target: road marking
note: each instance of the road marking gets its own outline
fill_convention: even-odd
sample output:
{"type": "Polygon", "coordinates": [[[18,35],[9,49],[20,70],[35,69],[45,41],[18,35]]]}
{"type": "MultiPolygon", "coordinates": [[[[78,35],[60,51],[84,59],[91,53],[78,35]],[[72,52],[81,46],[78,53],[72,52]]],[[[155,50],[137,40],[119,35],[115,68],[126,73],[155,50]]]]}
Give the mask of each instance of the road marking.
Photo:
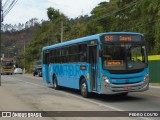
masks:
{"type": "MultiPolygon", "coordinates": [[[[46,86],[41,85],[30,82],[24,81],[25,80],[20,80],[16,78],[14,78],[10,77],[6,76],[11,79],[16,79],[16,80],[30,84],[41,87],[46,88],[46,86]]],[[[160,94],[150,93],[140,92],[136,92],[134,93],[145,95],[156,97],[160,97],[160,94]]],[[[84,100],[89,100],[78,96],[75,97],[77,97],[84,100]]],[[[63,94],[66,92],[59,91],[57,92],[62,92],[63,94]]],[[[68,95],[72,95],[74,94],[65,94],[68,95]]],[[[111,105],[109,108],[111,108],[112,109],[111,105]]],[[[116,111],[121,111],[122,110],[118,110],[116,111]]],[[[116,108],[112,108],[114,109],[116,110],[116,108]]],[[[50,89],[49,87],[48,89],[50,89]]],[[[76,95],[74,95],[74,96],[75,96],[76,95]]],[[[98,105],[99,105],[99,104],[98,103],[98,105]]],[[[100,106],[101,106],[101,105],[100,104],[100,106]]],[[[103,106],[103,105],[102,104],[102,106],[103,106]]]]}
{"type": "MultiPolygon", "coordinates": [[[[90,103],[95,104],[101,107],[105,107],[116,111],[125,111],[125,110],[110,106],[105,104],[90,100],[86,98],[84,98],[80,96],[75,95],[70,93],[68,93],[61,91],[57,91],[56,89],[56,92],[58,92],[62,94],[69,95],[76,98],[80,99],[84,101],[86,101],[90,103]]],[[[27,83],[33,85],[40,87],[46,88],[46,86],[40,85],[35,83],[29,82],[22,80],[17,79],[19,78],[14,78],[6,76],[8,77],[8,78],[17,80],[18,81],[27,83]]],[[[136,117],[144,120],[152,120],[154,119],[143,117],[136,117]]],[[[51,90],[51,89],[47,87],[47,89],[51,90]]]]}
{"type": "Polygon", "coordinates": [[[160,97],[160,94],[152,93],[147,93],[137,92],[135,93],[140,94],[150,96],[156,97],[160,97]]]}
{"type": "MultiPolygon", "coordinates": [[[[99,106],[107,107],[108,108],[118,111],[122,111],[124,110],[120,109],[107,105],[93,101],[85,98],[80,97],[82,96],[78,96],[68,93],[66,94],[66,92],[60,91],[55,91],[57,92],[72,96],[73,97],[86,101],[91,103],[96,104],[99,106]]],[[[22,80],[17,79],[19,78],[14,78],[8,77],[8,78],[17,80],[18,81],[23,82],[37,86],[41,87],[46,88],[46,86],[36,84],[36,83],[29,82],[22,80]]],[[[50,89],[49,87],[48,89],[50,89]]]]}
{"type": "Polygon", "coordinates": [[[160,89],[160,86],[156,86],[150,85],[149,87],[153,88],[157,88],[160,89]]]}
{"type": "Polygon", "coordinates": [[[17,78],[8,77],[8,78],[17,80],[18,81],[23,82],[37,86],[47,88],[45,86],[34,83],[25,81],[23,80],[21,80],[17,78]]]}

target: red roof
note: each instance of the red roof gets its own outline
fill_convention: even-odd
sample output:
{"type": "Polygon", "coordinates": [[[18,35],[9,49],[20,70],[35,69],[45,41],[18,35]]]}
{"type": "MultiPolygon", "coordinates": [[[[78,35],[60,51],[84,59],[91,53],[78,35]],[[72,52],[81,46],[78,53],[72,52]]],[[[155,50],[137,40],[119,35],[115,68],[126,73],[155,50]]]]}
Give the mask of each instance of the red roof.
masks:
{"type": "Polygon", "coordinates": [[[7,62],[12,61],[13,61],[13,58],[3,58],[3,61],[9,61],[7,62]]]}

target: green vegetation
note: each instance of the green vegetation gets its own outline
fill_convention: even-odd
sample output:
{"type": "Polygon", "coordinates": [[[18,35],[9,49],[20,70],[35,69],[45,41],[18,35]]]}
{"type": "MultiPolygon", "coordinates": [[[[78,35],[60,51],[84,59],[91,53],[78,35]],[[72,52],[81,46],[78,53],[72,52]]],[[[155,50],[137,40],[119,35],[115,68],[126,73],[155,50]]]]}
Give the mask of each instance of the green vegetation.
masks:
{"type": "MultiPolygon", "coordinates": [[[[138,32],[143,33],[147,42],[147,47],[150,55],[156,55],[160,54],[160,0],[110,0],[110,2],[102,2],[91,11],[91,16],[81,16],[77,18],[73,19],[69,19],[68,17],[51,7],[47,9],[47,14],[50,21],[43,21],[42,23],[35,26],[33,34],[31,38],[27,43],[25,54],[25,64],[27,68],[31,70],[31,64],[33,61],[41,58],[41,51],[42,47],[47,45],[59,43],[61,40],[61,26],[63,22],[63,41],[65,41],[85,36],[99,33],[103,32],[122,31],[138,32]]],[[[158,55],[156,59],[160,59],[158,55]]],[[[150,60],[153,57],[149,57],[150,60]]]]}
{"type": "Polygon", "coordinates": [[[151,55],[149,56],[148,57],[149,62],[151,60],[160,60],[160,55],[151,55]]]}

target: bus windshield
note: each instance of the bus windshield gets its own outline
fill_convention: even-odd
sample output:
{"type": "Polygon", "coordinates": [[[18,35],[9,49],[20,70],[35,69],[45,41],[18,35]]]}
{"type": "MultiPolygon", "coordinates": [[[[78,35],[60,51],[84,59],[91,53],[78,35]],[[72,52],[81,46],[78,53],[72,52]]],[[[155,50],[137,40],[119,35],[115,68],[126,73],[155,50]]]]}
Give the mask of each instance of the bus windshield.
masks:
{"type": "Polygon", "coordinates": [[[126,72],[132,71],[139,72],[136,70],[141,70],[145,68],[147,65],[146,49],[144,45],[137,44],[128,44],[110,45],[104,44],[102,50],[102,58],[103,68],[115,73],[116,71],[118,72],[123,71],[123,73],[126,72]]]}
{"type": "Polygon", "coordinates": [[[2,62],[2,66],[9,67],[13,66],[13,62],[2,62]]]}

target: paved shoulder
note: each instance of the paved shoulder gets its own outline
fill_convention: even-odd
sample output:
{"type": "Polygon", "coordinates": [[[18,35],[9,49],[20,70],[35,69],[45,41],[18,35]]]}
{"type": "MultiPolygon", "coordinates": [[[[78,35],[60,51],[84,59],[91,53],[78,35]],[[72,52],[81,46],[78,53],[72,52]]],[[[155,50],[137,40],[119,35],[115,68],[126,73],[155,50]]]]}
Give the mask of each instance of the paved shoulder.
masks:
{"type": "Polygon", "coordinates": [[[0,88],[0,111],[18,111],[27,110],[25,111],[29,110],[33,110],[33,108],[29,106],[22,101],[11,93],[11,92],[2,86],[0,88]]]}

